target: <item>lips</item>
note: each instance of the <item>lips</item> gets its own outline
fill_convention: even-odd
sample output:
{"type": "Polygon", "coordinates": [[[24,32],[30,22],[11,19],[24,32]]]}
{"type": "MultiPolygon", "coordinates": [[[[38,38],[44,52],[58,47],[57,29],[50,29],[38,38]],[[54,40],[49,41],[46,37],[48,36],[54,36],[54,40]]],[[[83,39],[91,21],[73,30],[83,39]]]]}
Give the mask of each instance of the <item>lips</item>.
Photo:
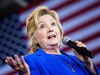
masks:
{"type": "Polygon", "coordinates": [[[48,39],[55,38],[56,38],[56,35],[54,34],[52,34],[48,36],[48,39]]]}

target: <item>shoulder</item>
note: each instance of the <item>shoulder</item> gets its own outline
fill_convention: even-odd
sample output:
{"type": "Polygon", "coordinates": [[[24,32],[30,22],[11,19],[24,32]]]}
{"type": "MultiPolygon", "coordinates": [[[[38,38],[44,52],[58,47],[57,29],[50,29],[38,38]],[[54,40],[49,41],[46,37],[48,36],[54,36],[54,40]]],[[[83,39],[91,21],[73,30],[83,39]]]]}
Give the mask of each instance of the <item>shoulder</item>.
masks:
{"type": "Polygon", "coordinates": [[[31,53],[33,54],[29,54],[23,57],[27,58],[30,57],[34,57],[35,55],[35,53],[31,53]]]}
{"type": "Polygon", "coordinates": [[[38,62],[36,56],[36,54],[34,52],[33,54],[29,54],[25,56],[24,57],[25,62],[30,66],[28,67],[31,67],[36,66],[36,62],[38,62]]]}
{"type": "Polygon", "coordinates": [[[33,54],[29,54],[25,56],[24,57],[25,60],[30,59],[28,60],[32,60],[36,58],[36,54],[34,52],[33,54]]]}
{"type": "Polygon", "coordinates": [[[30,63],[30,62],[34,62],[34,61],[36,58],[36,54],[34,52],[33,54],[29,54],[25,56],[24,57],[25,62],[30,63]]]}

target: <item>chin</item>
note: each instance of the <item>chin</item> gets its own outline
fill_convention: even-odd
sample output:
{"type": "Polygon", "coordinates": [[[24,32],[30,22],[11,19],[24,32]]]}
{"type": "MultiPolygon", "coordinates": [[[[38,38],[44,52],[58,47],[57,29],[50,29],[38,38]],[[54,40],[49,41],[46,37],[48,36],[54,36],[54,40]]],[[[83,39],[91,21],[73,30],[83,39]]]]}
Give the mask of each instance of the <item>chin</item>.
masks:
{"type": "Polygon", "coordinates": [[[49,43],[50,46],[57,46],[59,44],[57,43],[49,43]]]}
{"type": "Polygon", "coordinates": [[[50,45],[58,45],[59,43],[59,41],[57,40],[49,40],[47,43],[50,45]]]}

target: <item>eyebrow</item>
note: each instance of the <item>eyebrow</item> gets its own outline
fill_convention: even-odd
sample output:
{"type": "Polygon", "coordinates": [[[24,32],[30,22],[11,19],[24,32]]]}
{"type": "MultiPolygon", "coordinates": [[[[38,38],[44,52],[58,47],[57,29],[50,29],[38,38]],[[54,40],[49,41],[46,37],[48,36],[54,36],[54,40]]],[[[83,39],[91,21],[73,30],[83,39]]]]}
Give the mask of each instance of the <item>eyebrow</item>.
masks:
{"type": "Polygon", "coordinates": [[[54,19],[50,19],[49,21],[53,20],[54,21],[56,20],[54,19]]]}
{"type": "MultiPolygon", "coordinates": [[[[45,21],[41,21],[37,24],[43,23],[45,21]]],[[[53,21],[51,20],[55,21],[55,19],[51,19],[48,21],[53,21]]]]}
{"type": "Polygon", "coordinates": [[[45,21],[41,21],[37,24],[43,23],[45,21]]]}

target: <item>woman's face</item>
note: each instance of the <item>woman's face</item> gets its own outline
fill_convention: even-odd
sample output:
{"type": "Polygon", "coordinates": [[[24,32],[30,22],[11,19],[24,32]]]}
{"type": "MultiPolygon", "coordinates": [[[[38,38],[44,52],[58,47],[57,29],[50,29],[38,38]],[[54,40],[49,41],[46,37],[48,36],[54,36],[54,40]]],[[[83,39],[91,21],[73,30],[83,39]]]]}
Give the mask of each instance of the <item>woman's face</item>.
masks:
{"type": "Polygon", "coordinates": [[[49,49],[57,47],[59,47],[60,43],[60,31],[56,22],[56,21],[52,16],[48,15],[44,15],[38,18],[38,28],[36,32],[35,33],[35,38],[37,42],[38,40],[38,42],[42,49],[49,49]]]}

